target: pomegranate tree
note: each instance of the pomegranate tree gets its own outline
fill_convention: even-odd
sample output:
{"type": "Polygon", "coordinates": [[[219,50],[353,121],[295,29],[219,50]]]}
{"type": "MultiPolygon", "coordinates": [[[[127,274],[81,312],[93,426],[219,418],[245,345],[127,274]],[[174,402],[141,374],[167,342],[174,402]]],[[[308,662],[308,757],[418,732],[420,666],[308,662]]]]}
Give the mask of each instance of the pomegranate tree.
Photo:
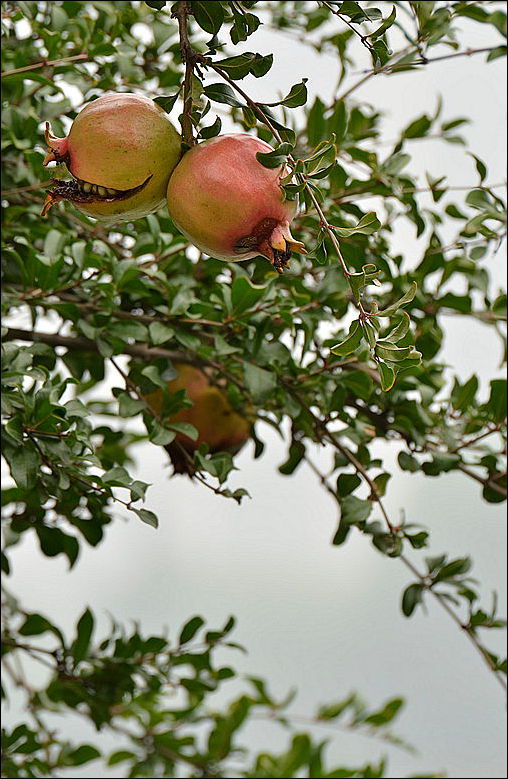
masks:
{"type": "MultiPolygon", "coordinates": [[[[189,400],[193,403],[192,407],[181,409],[165,422],[170,423],[190,423],[197,429],[198,435],[195,441],[181,432],[177,433],[174,441],[165,447],[170,455],[176,473],[192,473],[192,455],[202,442],[208,444],[210,453],[225,451],[235,455],[242,448],[249,438],[250,432],[250,422],[234,409],[222,388],[213,383],[208,375],[202,370],[187,364],[175,364],[174,368],[178,371],[178,377],[168,383],[168,390],[172,394],[184,389],[189,400]]],[[[163,404],[163,390],[157,390],[144,397],[149,406],[155,414],[160,414],[163,404]]]]}
{"type": "Polygon", "coordinates": [[[257,152],[266,153],[272,151],[270,145],[252,135],[244,134],[225,134],[199,144],[186,153],[170,178],[167,192],[169,213],[181,232],[201,250],[212,257],[230,261],[240,261],[262,255],[268,258],[278,272],[287,267],[292,252],[306,253],[305,246],[291,235],[290,226],[297,209],[295,201],[284,200],[279,178],[286,173],[283,166],[274,169],[265,167],[256,158],[257,152]]]}
{"type": "Polygon", "coordinates": [[[45,136],[49,149],[43,165],[53,161],[66,164],[73,177],[71,181],[53,180],[53,187],[48,191],[42,214],[45,215],[53,204],[61,200],[69,200],[79,209],[93,218],[110,223],[140,218],[159,209],[165,201],[168,180],[180,157],[182,140],[163,109],[150,99],[137,94],[120,93],[105,95],[88,104],[76,117],[66,138],[56,138],[47,122],[45,136]]]}

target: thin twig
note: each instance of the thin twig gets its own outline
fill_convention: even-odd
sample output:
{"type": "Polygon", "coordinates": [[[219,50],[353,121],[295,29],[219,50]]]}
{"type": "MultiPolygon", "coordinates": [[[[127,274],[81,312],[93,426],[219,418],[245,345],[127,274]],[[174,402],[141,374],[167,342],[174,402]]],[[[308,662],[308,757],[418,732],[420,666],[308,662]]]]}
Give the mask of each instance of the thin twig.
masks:
{"type": "Polygon", "coordinates": [[[47,67],[54,67],[66,62],[89,60],[90,56],[86,53],[81,53],[79,54],[54,60],[44,60],[40,62],[14,69],[5,71],[0,74],[2,78],[5,77],[20,73],[47,67]]]}
{"type": "Polygon", "coordinates": [[[368,41],[368,35],[364,35],[343,15],[337,10],[330,6],[328,2],[321,0],[321,5],[327,8],[332,14],[336,16],[345,24],[351,29],[353,33],[359,37],[361,42],[370,52],[372,48],[368,41]]]}
{"type": "Polygon", "coordinates": [[[457,468],[474,480],[478,482],[484,486],[499,494],[505,498],[507,497],[507,489],[499,485],[490,478],[483,478],[468,467],[461,463],[457,465],[457,468]]]}
{"type": "MultiPolygon", "coordinates": [[[[367,483],[371,490],[371,497],[376,501],[391,536],[397,537],[397,529],[390,519],[377,486],[364,467],[350,450],[342,444],[336,435],[329,431],[325,423],[315,415],[309,405],[300,397],[299,393],[288,387],[291,394],[308,414],[313,421],[316,433],[319,439],[330,443],[348,459],[355,469],[358,475],[367,483]]],[[[466,634],[471,642],[503,689],[506,690],[506,683],[500,674],[489,654],[480,643],[469,625],[465,625],[441,594],[432,589],[426,576],[420,573],[416,566],[402,553],[399,558],[417,579],[423,588],[432,594],[451,618],[466,634]]]]}
{"type": "Polygon", "coordinates": [[[387,64],[383,66],[359,72],[365,75],[375,75],[381,73],[385,73],[396,72],[402,69],[407,69],[408,67],[425,65],[440,61],[452,59],[457,57],[470,56],[481,53],[491,52],[499,48],[499,46],[490,46],[492,47],[474,48],[469,48],[462,51],[431,58],[422,58],[402,63],[387,64]]]}
{"type": "Polygon", "coordinates": [[[382,198],[391,197],[398,198],[398,194],[416,194],[437,192],[460,191],[470,191],[474,189],[489,191],[493,189],[506,187],[506,182],[500,182],[490,185],[478,185],[474,184],[468,185],[456,185],[433,187],[409,187],[403,188],[396,193],[381,194],[373,193],[359,187],[347,191],[347,197],[342,198],[340,195],[334,198],[334,202],[338,204],[343,204],[351,202],[355,202],[360,199],[364,199],[380,197],[382,198]]]}

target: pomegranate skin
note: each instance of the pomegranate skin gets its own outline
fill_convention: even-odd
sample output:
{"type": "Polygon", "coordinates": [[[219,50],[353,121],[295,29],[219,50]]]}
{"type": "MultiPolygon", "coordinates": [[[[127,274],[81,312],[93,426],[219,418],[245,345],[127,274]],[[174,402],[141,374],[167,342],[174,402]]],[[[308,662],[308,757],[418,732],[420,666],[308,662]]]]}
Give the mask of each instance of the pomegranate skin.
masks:
{"type": "MultiPolygon", "coordinates": [[[[203,443],[208,444],[210,453],[225,451],[231,454],[238,453],[250,437],[250,423],[246,418],[234,410],[222,389],[211,383],[210,379],[202,370],[187,364],[174,364],[174,368],[178,371],[178,377],[168,383],[168,390],[173,394],[184,389],[188,398],[193,404],[193,407],[181,409],[167,420],[170,423],[190,423],[198,430],[198,436],[196,441],[181,433],[177,433],[174,441],[165,447],[171,458],[175,472],[192,474],[193,470],[191,461],[194,451],[203,443]]],[[[160,414],[163,402],[162,390],[157,390],[144,398],[150,407],[156,414],[160,414]]]]}
{"type": "Polygon", "coordinates": [[[180,157],[181,151],[181,139],[163,109],[151,100],[141,95],[125,93],[107,94],[88,104],[75,118],[67,138],[59,139],[52,134],[48,123],[46,130],[46,140],[50,150],[44,162],[46,166],[50,161],[65,162],[76,182],[55,182],[55,188],[49,192],[43,213],[47,213],[52,204],[62,199],[69,199],[83,212],[98,220],[111,223],[140,218],[157,210],[164,204],[168,180],[180,157]]]}
{"type": "Polygon", "coordinates": [[[228,261],[241,261],[261,255],[267,257],[279,272],[287,266],[291,251],[306,253],[304,246],[292,237],[289,226],[296,213],[297,205],[295,201],[284,201],[280,181],[285,172],[284,167],[266,168],[256,158],[256,154],[270,152],[273,147],[254,136],[246,134],[226,134],[198,144],[185,154],[170,178],[167,192],[169,213],[181,232],[200,250],[215,258],[228,261]]]}

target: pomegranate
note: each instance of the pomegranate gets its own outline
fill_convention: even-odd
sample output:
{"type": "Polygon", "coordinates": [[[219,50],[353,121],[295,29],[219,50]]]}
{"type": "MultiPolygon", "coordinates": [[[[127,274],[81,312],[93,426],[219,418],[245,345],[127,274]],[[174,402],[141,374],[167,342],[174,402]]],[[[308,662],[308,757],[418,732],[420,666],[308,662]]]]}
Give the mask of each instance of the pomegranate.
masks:
{"type": "Polygon", "coordinates": [[[86,105],[76,118],[66,139],[53,136],[49,122],[46,123],[45,139],[50,149],[43,164],[48,165],[51,161],[65,162],[74,179],[70,181],[53,180],[54,187],[48,191],[42,214],[46,214],[55,202],[69,199],[81,211],[98,220],[111,223],[139,218],[158,210],[164,203],[168,180],[180,157],[182,140],[163,109],[151,100],[141,95],[125,93],[105,95],[86,105]]]}
{"type": "Polygon", "coordinates": [[[198,144],[186,153],[170,178],[167,191],[169,213],[179,230],[201,250],[211,256],[221,260],[240,261],[262,255],[268,258],[279,273],[287,268],[292,251],[306,254],[305,246],[291,235],[290,224],[296,213],[296,201],[284,201],[279,179],[286,173],[283,165],[275,169],[265,167],[256,159],[256,152],[266,153],[272,150],[269,144],[249,134],[226,134],[198,144]]]}
{"type": "MultiPolygon", "coordinates": [[[[167,420],[168,423],[191,423],[198,431],[197,439],[193,440],[182,433],[177,433],[175,440],[165,447],[169,454],[176,473],[193,473],[192,455],[202,442],[208,444],[210,453],[225,451],[235,455],[240,450],[249,438],[251,426],[247,419],[233,409],[224,391],[212,382],[204,371],[187,364],[174,364],[179,376],[168,383],[168,390],[173,394],[184,389],[188,398],[193,404],[190,408],[181,409],[167,420]]],[[[157,390],[145,396],[148,405],[156,414],[160,414],[163,403],[163,395],[161,390],[157,390]]]]}

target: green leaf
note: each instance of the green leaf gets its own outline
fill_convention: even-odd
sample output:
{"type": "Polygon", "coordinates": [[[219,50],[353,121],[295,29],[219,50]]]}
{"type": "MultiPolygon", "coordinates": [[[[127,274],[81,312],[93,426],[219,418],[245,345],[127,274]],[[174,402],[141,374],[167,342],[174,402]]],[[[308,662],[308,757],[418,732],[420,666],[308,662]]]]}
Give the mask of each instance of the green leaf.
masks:
{"type": "Polygon", "coordinates": [[[257,78],[264,76],[269,71],[273,64],[273,54],[264,56],[250,52],[247,52],[240,55],[217,61],[214,63],[226,72],[233,80],[240,80],[250,74],[257,78]]]}
{"type": "Polygon", "coordinates": [[[174,329],[161,322],[151,322],[148,327],[151,343],[154,345],[158,345],[170,341],[174,335],[174,329]]]}
{"type": "Polygon", "coordinates": [[[411,616],[418,605],[422,603],[423,595],[423,586],[419,583],[412,583],[404,591],[402,598],[402,602],[401,606],[403,614],[407,617],[411,616]]]}
{"type": "Polygon", "coordinates": [[[475,165],[480,178],[480,183],[484,184],[483,183],[487,175],[487,168],[484,162],[478,157],[470,152],[470,156],[475,160],[475,165]]]}
{"type": "Polygon", "coordinates": [[[246,106],[242,106],[243,120],[248,128],[252,128],[256,127],[258,121],[254,112],[250,107],[246,106]]]}
{"type": "Polygon", "coordinates": [[[74,659],[76,665],[87,656],[88,651],[94,627],[94,618],[90,610],[87,607],[77,624],[77,634],[71,648],[71,653],[74,659]]]}
{"type": "Polygon", "coordinates": [[[211,84],[205,87],[203,91],[206,96],[211,100],[219,103],[226,104],[235,107],[242,107],[242,103],[238,99],[230,85],[219,82],[217,83],[211,84]]]}
{"type": "Polygon", "coordinates": [[[406,127],[402,134],[404,138],[419,138],[427,135],[432,126],[432,120],[427,115],[423,115],[412,122],[406,127]]]}
{"type": "Polygon", "coordinates": [[[390,478],[391,478],[391,474],[384,472],[377,475],[373,480],[377,490],[377,492],[380,496],[384,496],[386,493],[387,484],[390,478]]]}
{"type": "Polygon", "coordinates": [[[166,113],[170,113],[174,106],[179,96],[179,90],[175,94],[163,96],[159,96],[154,98],[154,102],[161,106],[166,113]]]}
{"type": "Polygon", "coordinates": [[[317,718],[326,720],[335,719],[341,716],[346,711],[354,705],[356,701],[356,696],[353,694],[342,700],[334,703],[319,707],[317,714],[317,718]]]}
{"type": "Polygon", "coordinates": [[[221,118],[217,116],[213,124],[206,127],[201,128],[197,136],[202,139],[208,139],[216,136],[219,134],[222,127],[222,123],[221,118]]]}
{"type": "Polygon", "coordinates": [[[416,294],[417,288],[417,282],[412,282],[411,286],[405,294],[396,302],[384,309],[377,312],[375,316],[380,316],[382,317],[389,316],[397,312],[399,308],[400,308],[413,300],[416,294]]]}
{"type": "Polygon", "coordinates": [[[189,423],[183,422],[168,422],[171,429],[177,432],[186,436],[192,440],[197,440],[199,433],[195,426],[189,423]]]}
{"type": "Polygon", "coordinates": [[[393,362],[399,362],[407,358],[413,350],[413,346],[399,347],[394,344],[389,343],[379,339],[376,345],[376,355],[384,361],[393,362]]]}
{"type": "Polygon", "coordinates": [[[360,523],[366,520],[370,515],[372,508],[372,503],[367,500],[360,499],[352,495],[347,495],[341,502],[341,517],[343,521],[351,525],[360,523]]]}
{"type": "Polygon", "coordinates": [[[332,353],[338,356],[346,356],[356,350],[360,345],[363,339],[363,332],[359,320],[355,320],[351,325],[349,329],[348,335],[345,340],[331,348],[332,353]]]}
{"type": "Polygon", "coordinates": [[[401,153],[396,153],[389,158],[382,166],[383,173],[388,174],[394,176],[401,172],[404,167],[410,162],[411,158],[409,154],[401,153]]]}
{"type": "Polygon", "coordinates": [[[246,385],[255,403],[264,403],[272,394],[275,390],[277,385],[277,378],[275,373],[259,367],[250,363],[244,363],[244,376],[246,385]]]}
{"type": "Polygon", "coordinates": [[[20,635],[27,636],[39,635],[45,632],[55,632],[54,626],[47,619],[40,615],[35,613],[32,613],[27,616],[24,623],[19,630],[20,635]]]}
{"type": "Polygon", "coordinates": [[[40,464],[40,459],[35,449],[27,442],[14,450],[5,451],[5,455],[9,465],[12,477],[20,489],[28,490],[35,488],[37,481],[40,464]]]}
{"type": "Polygon", "coordinates": [[[401,450],[398,455],[398,462],[401,469],[405,471],[416,472],[420,471],[420,467],[417,459],[411,455],[401,450]]]}
{"type": "Polygon", "coordinates": [[[224,10],[220,2],[201,2],[192,0],[190,4],[192,12],[197,23],[202,29],[209,33],[214,34],[218,33],[224,21],[224,10]]]}
{"type": "Polygon", "coordinates": [[[490,395],[485,407],[494,422],[501,423],[506,419],[507,413],[507,383],[506,379],[495,379],[490,382],[490,395]]]}
{"type": "Polygon", "coordinates": [[[141,508],[139,509],[131,507],[131,509],[139,518],[143,522],[147,524],[156,529],[158,526],[158,519],[156,515],[152,512],[146,509],[141,508]]]}
{"type": "Polygon", "coordinates": [[[381,26],[368,36],[370,40],[375,40],[385,33],[394,23],[396,19],[396,8],[397,7],[393,6],[390,15],[386,17],[381,26]]]}
{"type": "Polygon", "coordinates": [[[148,421],[145,417],[145,422],[149,431],[149,440],[157,446],[165,446],[169,444],[174,440],[176,435],[175,431],[168,428],[161,424],[156,419],[151,419],[148,421]]]}
{"type": "Polygon", "coordinates": [[[487,58],[487,62],[492,61],[500,57],[505,57],[507,54],[507,45],[502,45],[497,47],[496,47],[489,52],[487,58]]]}
{"type": "Polygon", "coordinates": [[[184,625],[180,634],[178,642],[180,646],[185,644],[191,641],[195,636],[200,629],[205,623],[205,621],[201,616],[196,616],[192,618],[184,625]]]}
{"type": "Polygon", "coordinates": [[[474,375],[463,385],[461,385],[456,378],[454,386],[451,397],[452,406],[456,409],[465,412],[474,404],[475,399],[479,386],[478,376],[474,375]]]}
{"type": "Polygon", "coordinates": [[[396,325],[390,333],[383,338],[383,340],[392,343],[396,343],[404,338],[407,333],[408,333],[410,325],[410,318],[406,311],[400,311],[401,317],[396,325]]]}
{"type": "Polygon", "coordinates": [[[306,450],[305,446],[301,441],[293,440],[290,446],[287,460],[279,466],[278,471],[284,475],[292,475],[304,458],[306,450]]]}
{"type": "Polygon", "coordinates": [[[75,766],[79,766],[91,761],[96,760],[102,757],[101,752],[93,746],[88,744],[83,744],[66,754],[63,761],[64,765],[75,766]]]}
{"type": "Polygon", "coordinates": [[[385,704],[382,709],[366,717],[363,721],[366,723],[377,727],[386,725],[392,721],[398,714],[404,704],[404,700],[400,698],[394,698],[385,704]]]}
{"type": "Polygon", "coordinates": [[[122,392],[118,397],[119,404],[118,409],[119,416],[123,418],[129,418],[137,415],[142,411],[146,409],[146,401],[131,397],[127,392],[122,392]]]}
{"type": "Polygon", "coordinates": [[[273,106],[281,104],[287,107],[292,108],[298,107],[304,105],[307,101],[307,89],[306,84],[309,79],[305,78],[302,81],[292,86],[290,91],[287,96],[277,103],[271,103],[270,106],[273,106]]]}
{"type": "Polygon", "coordinates": [[[339,496],[344,497],[351,493],[358,487],[361,485],[361,480],[359,476],[355,473],[353,474],[340,474],[337,480],[337,492],[339,496]]]}
{"type": "Polygon", "coordinates": [[[108,759],[107,764],[109,766],[117,765],[118,763],[136,759],[136,754],[133,752],[125,750],[119,750],[111,754],[108,759]]]}
{"type": "Polygon", "coordinates": [[[429,535],[426,531],[421,531],[414,534],[405,533],[404,536],[410,543],[413,548],[418,549],[422,548],[426,546],[428,541],[429,535]]]}
{"type": "Polygon", "coordinates": [[[390,390],[393,386],[395,382],[395,373],[394,369],[382,361],[378,359],[377,366],[379,371],[381,382],[381,386],[382,390],[386,392],[390,390]]]}
{"type": "Polygon", "coordinates": [[[435,452],[432,456],[432,460],[429,462],[424,462],[421,469],[427,476],[436,476],[444,472],[448,472],[457,468],[460,462],[460,457],[456,454],[440,452],[435,452]]]}
{"type": "Polygon", "coordinates": [[[338,227],[333,228],[335,233],[340,237],[349,237],[354,234],[357,233],[368,235],[372,234],[380,228],[381,224],[376,215],[375,212],[367,212],[354,227],[346,227],[342,228],[338,227]]]}
{"type": "Polygon", "coordinates": [[[231,303],[235,314],[242,314],[250,309],[258,303],[262,298],[266,290],[266,286],[254,284],[245,276],[238,276],[233,282],[231,289],[231,303]]]}
{"type": "Polygon", "coordinates": [[[261,22],[257,16],[249,13],[237,13],[233,6],[234,23],[230,31],[230,36],[234,45],[238,44],[238,42],[247,40],[247,37],[251,35],[259,26],[261,22]]]}
{"type": "Polygon", "coordinates": [[[271,168],[276,168],[282,165],[287,161],[287,157],[291,152],[293,147],[288,143],[283,143],[270,152],[265,153],[261,152],[256,152],[256,158],[264,167],[271,168]]]}
{"type": "Polygon", "coordinates": [[[341,519],[337,530],[333,538],[332,543],[335,546],[339,546],[346,542],[348,536],[351,529],[351,525],[341,519]]]}
{"type": "Polygon", "coordinates": [[[361,370],[351,370],[341,377],[341,385],[349,389],[357,396],[368,402],[371,396],[373,385],[371,377],[365,372],[361,370]]]}
{"type": "Polygon", "coordinates": [[[317,97],[309,113],[307,123],[307,133],[309,145],[314,148],[325,137],[326,129],[326,124],[325,113],[326,109],[324,104],[319,97],[317,97]]]}
{"type": "Polygon", "coordinates": [[[434,583],[457,577],[466,573],[471,569],[472,563],[470,558],[466,557],[456,559],[448,563],[439,569],[439,571],[433,577],[434,583]]]}

